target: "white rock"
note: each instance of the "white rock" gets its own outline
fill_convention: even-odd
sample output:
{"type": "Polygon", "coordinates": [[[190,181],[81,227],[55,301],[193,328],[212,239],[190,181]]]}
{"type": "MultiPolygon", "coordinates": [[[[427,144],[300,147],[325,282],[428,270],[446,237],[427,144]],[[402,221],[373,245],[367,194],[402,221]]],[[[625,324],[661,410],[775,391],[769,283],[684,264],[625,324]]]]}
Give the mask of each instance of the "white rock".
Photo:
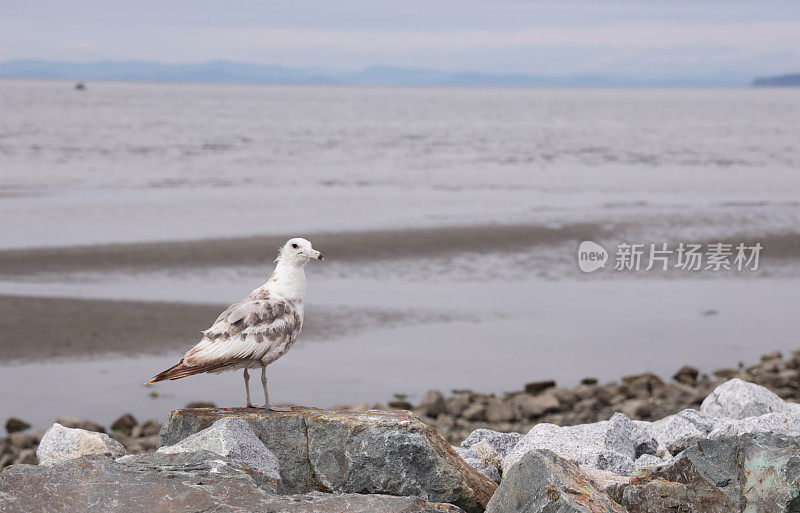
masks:
{"type": "Polygon", "coordinates": [[[484,461],[479,458],[467,458],[463,460],[472,467],[497,483],[500,483],[501,477],[498,468],[493,465],[487,465],[484,461]]]}
{"type": "Polygon", "coordinates": [[[593,486],[601,491],[606,492],[612,487],[625,486],[629,484],[631,480],[631,478],[627,476],[621,476],[609,471],[596,469],[594,468],[583,466],[579,466],[580,470],[590,481],[593,486]]]}
{"type": "Polygon", "coordinates": [[[500,482],[500,476],[499,469],[495,465],[487,464],[487,462],[479,456],[477,451],[471,448],[467,449],[462,447],[452,446],[454,450],[459,456],[463,460],[469,465],[481,473],[498,483],[500,482]]]}
{"type": "Polygon", "coordinates": [[[720,385],[710,394],[706,397],[701,406],[701,412],[709,417],[720,418],[741,419],[776,412],[786,411],[791,408],[778,396],[764,387],[744,381],[738,378],[734,378],[720,385]]]}
{"type": "Polygon", "coordinates": [[[462,447],[469,448],[482,441],[486,441],[501,457],[505,457],[508,453],[524,436],[519,433],[505,433],[481,428],[473,431],[461,444],[462,447]]]}
{"type": "Polygon", "coordinates": [[[248,423],[243,419],[231,417],[227,417],[214,422],[211,426],[196,433],[173,445],[159,448],[157,452],[169,454],[206,450],[242,462],[260,473],[268,479],[281,482],[280,465],[278,459],[263,443],[255,434],[248,423]]]}
{"type": "Polygon", "coordinates": [[[40,465],[50,465],[92,454],[103,454],[116,458],[125,454],[125,448],[118,442],[112,439],[106,434],[74,428],[68,428],[56,422],[47,431],[40,441],[36,454],[40,465]]]}
{"type": "Polygon", "coordinates": [[[750,417],[742,419],[724,419],[719,421],[714,429],[707,437],[713,439],[725,436],[738,436],[746,434],[761,433],[768,433],[781,434],[791,436],[800,436],[800,411],[794,408],[779,412],[771,413],[755,417],[750,417]]]}
{"type": "Polygon", "coordinates": [[[686,409],[676,414],[665,417],[652,423],[640,421],[635,422],[649,432],[651,436],[657,440],[659,447],[667,451],[671,454],[675,454],[703,439],[707,438],[709,434],[715,427],[715,419],[707,416],[696,410],[686,409]]]}
{"type": "Polygon", "coordinates": [[[465,460],[469,458],[473,458],[478,459],[478,455],[476,451],[475,451],[470,448],[466,448],[455,446],[451,446],[452,448],[461,458],[465,460]]]}
{"type": "Polygon", "coordinates": [[[655,452],[657,444],[637,425],[623,414],[615,414],[611,420],[588,424],[566,427],[562,427],[546,423],[535,425],[506,456],[502,464],[504,476],[528,452],[538,449],[548,449],[560,455],[571,456],[581,465],[613,472],[620,475],[629,475],[633,470],[638,447],[655,452]]]}
{"type": "Polygon", "coordinates": [[[644,454],[635,460],[634,465],[636,469],[644,468],[653,467],[665,464],[666,462],[657,456],[649,454],[644,454]]]}
{"type": "Polygon", "coordinates": [[[471,450],[475,451],[479,458],[484,461],[488,465],[492,465],[497,466],[501,465],[502,458],[486,440],[482,440],[470,448],[471,450]]]}

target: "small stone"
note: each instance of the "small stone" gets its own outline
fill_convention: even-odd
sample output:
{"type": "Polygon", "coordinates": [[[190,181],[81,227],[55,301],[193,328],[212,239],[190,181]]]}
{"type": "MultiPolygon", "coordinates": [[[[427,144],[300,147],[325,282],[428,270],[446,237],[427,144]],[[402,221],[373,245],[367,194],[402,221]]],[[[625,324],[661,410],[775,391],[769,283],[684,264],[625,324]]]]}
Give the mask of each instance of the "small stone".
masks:
{"type": "Polygon", "coordinates": [[[32,426],[24,421],[15,417],[11,417],[7,419],[5,426],[7,433],[11,433],[23,431],[28,429],[32,426]]]}
{"type": "Polygon", "coordinates": [[[428,390],[421,400],[417,408],[422,414],[435,418],[437,417],[445,411],[446,405],[444,397],[440,391],[432,389],[433,390],[428,390]]]}
{"type": "Polygon", "coordinates": [[[631,399],[619,405],[618,411],[633,419],[641,419],[649,417],[652,411],[652,405],[651,401],[640,399],[631,399]]]}
{"type": "Polygon", "coordinates": [[[482,428],[473,431],[461,444],[462,447],[468,449],[481,442],[486,442],[500,457],[505,457],[518,442],[523,438],[522,434],[513,432],[509,433],[500,432],[482,428]]]}
{"type": "Polygon", "coordinates": [[[36,446],[36,437],[32,434],[20,432],[16,432],[9,434],[8,439],[9,444],[13,447],[20,449],[30,448],[36,446]]]}
{"type": "Polygon", "coordinates": [[[215,408],[216,404],[212,402],[204,401],[193,401],[186,404],[185,408],[195,409],[202,408],[215,408]]]}
{"type": "Polygon", "coordinates": [[[736,368],[720,368],[712,372],[715,376],[722,379],[726,379],[739,378],[745,377],[743,373],[740,369],[736,368]]]}
{"type": "Polygon", "coordinates": [[[111,425],[111,429],[129,436],[131,433],[133,427],[139,423],[131,413],[126,413],[119,418],[111,425]]]}
{"type": "Polygon", "coordinates": [[[3,454],[0,454],[0,470],[1,470],[5,467],[13,464],[14,462],[15,456],[11,454],[7,453],[3,454]]]}
{"type": "Polygon", "coordinates": [[[686,385],[693,386],[697,386],[697,379],[699,375],[699,370],[692,366],[688,365],[684,365],[673,375],[673,379],[678,382],[686,385]]]}
{"type": "Polygon", "coordinates": [[[588,377],[583,379],[579,382],[583,385],[588,386],[596,386],[598,383],[598,378],[588,377]]]}
{"type": "Polygon", "coordinates": [[[480,421],[485,420],[486,406],[480,402],[476,402],[471,404],[462,412],[461,416],[467,420],[474,421],[480,421]]]}
{"type": "Polygon", "coordinates": [[[141,437],[148,437],[154,435],[159,435],[161,427],[161,423],[154,419],[150,419],[141,424],[141,437]]]}
{"type": "Polygon", "coordinates": [[[14,464],[18,464],[37,465],[38,461],[35,449],[30,448],[28,449],[24,449],[19,453],[14,462],[14,464]]]}
{"type": "Polygon", "coordinates": [[[115,457],[119,457],[125,454],[125,449],[121,444],[111,439],[108,435],[79,429],[65,427],[55,422],[41,440],[36,452],[40,465],[53,465],[68,460],[91,454],[100,454],[115,457]]]}
{"type": "Polygon", "coordinates": [[[82,420],[75,417],[60,417],[56,419],[56,423],[60,424],[65,427],[97,432],[104,433],[106,432],[104,427],[98,423],[86,420],[82,420]]]}
{"type": "Polygon", "coordinates": [[[558,411],[561,406],[560,402],[554,393],[549,390],[534,396],[527,394],[518,394],[510,400],[514,409],[516,418],[522,420],[538,418],[546,413],[558,411]]]}
{"type": "Polygon", "coordinates": [[[477,471],[484,475],[496,483],[501,483],[501,477],[498,468],[492,465],[487,465],[481,458],[463,458],[465,462],[477,471]]]}
{"type": "Polygon", "coordinates": [[[663,400],[667,407],[674,411],[678,408],[696,404],[700,405],[705,396],[695,388],[688,385],[676,382],[671,382],[666,384],[663,390],[663,400]]]}
{"type": "Polygon", "coordinates": [[[499,422],[516,420],[515,410],[513,404],[509,401],[504,401],[500,399],[493,399],[488,404],[486,408],[486,420],[490,422],[499,422]]]}
{"type": "Polygon", "coordinates": [[[556,386],[556,382],[553,380],[544,380],[542,381],[536,381],[525,384],[524,391],[528,394],[535,395],[540,393],[545,390],[556,386]]]}
{"type": "Polygon", "coordinates": [[[459,416],[469,407],[471,403],[471,397],[467,394],[459,394],[449,397],[446,401],[446,411],[452,415],[459,416]]]}
{"type": "Polygon", "coordinates": [[[625,386],[627,396],[642,399],[648,399],[659,391],[664,387],[663,381],[657,376],[651,373],[646,373],[642,374],[622,377],[622,381],[625,386]]]}
{"type": "Polygon", "coordinates": [[[765,362],[777,360],[782,360],[783,358],[781,351],[777,350],[761,355],[760,360],[763,362],[765,362]]]}
{"type": "Polygon", "coordinates": [[[499,468],[502,464],[502,458],[495,450],[488,441],[483,440],[472,446],[470,450],[474,451],[480,459],[484,461],[488,465],[494,466],[499,468]]]}
{"type": "Polygon", "coordinates": [[[405,400],[395,400],[387,402],[390,409],[405,410],[413,410],[413,405],[409,402],[405,400]]]}

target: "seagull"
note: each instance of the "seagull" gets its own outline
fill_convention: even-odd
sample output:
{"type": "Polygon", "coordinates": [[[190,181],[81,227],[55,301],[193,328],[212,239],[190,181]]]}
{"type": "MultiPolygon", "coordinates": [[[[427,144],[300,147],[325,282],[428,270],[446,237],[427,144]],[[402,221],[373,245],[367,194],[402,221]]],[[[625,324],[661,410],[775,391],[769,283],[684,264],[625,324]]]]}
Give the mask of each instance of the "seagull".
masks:
{"type": "Polygon", "coordinates": [[[263,408],[274,411],[290,411],[290,408],[271,406],[267,386],[266,367],[285,354],[296,341],[301,330],[304,314],[303,301],[306,291],[305,264],[312,259],[324,261],[323,254],[314,249],[308,240],[301,238],[292,238],[280,249],[274,272],[266,283],[229,307],[220,315],[210,328],[204,331],[201,340],[183,356],[177,364],[153,377],[147,384],[168,380],[174,380],[200,373],[218,373],[230,370],[244,369],[243,374],[248,408],[261,408],[251,404],[248,369],[260,369],[265,402],[263,408]]]}

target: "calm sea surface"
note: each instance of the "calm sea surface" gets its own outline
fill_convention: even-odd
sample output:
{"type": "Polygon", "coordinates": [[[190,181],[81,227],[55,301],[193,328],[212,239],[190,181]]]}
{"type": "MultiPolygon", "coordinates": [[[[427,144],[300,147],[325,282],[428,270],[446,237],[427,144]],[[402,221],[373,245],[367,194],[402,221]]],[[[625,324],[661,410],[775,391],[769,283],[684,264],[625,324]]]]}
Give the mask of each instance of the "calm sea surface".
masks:
{"type": "Polygon", "coordinates": [[[796,89],[634,89],[490,89],[306,87],[121,83],[91,83],[86,92],[74,91],[70,82],[0,81],[0,233],[0,247],[63,245],[120,240],[151,240],[293,231],[332,230],[506,221],[559,222],[577,218],[615,217],[606,211],[625,209],[644,215],[675,207],[680,214],[690,208],[722,210],[740,205],[779,206],[769,215],[777,226],[794,223],[800,192],[800,91],[796,89]],[[788,215],[783,207],[788,201],[794,210],[788,215]]]}

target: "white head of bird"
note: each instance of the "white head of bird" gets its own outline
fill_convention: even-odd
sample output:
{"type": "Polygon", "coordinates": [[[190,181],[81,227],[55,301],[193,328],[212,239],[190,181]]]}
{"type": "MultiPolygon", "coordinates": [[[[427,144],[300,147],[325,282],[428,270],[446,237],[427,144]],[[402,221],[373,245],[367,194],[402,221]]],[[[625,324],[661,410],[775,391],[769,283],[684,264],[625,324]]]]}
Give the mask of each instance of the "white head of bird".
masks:
{"type": "Polygon", "coordinates": [[[271,294],[294,300],[302,300],[306,290],[306,281],[303,267],[310,259],[324,261],[322,253],[313,248],[310,241],[302,238],[293,238],[288,241],[280,249],[276,260],[277,264],[272,276],[266,285],[271,294]]]}

